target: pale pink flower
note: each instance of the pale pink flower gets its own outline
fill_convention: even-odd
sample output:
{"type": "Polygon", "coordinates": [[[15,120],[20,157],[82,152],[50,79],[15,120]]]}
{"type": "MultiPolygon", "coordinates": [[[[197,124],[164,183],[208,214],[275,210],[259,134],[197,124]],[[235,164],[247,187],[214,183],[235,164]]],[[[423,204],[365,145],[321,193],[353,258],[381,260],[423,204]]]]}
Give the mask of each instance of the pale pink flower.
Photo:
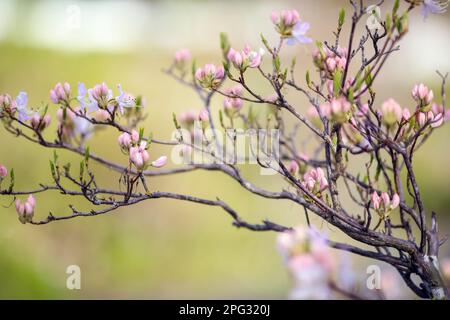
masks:
{"type": "Polygon", "coordinates": [[[123,132],[118,138],[118,143],[121,148],[124,149],[128,150],[132,144],[132,139],[130,134],[126,132],[123,132]]]}
{"type": "Polygon", "coordinates": [[[204,109],[200,110],[198,117],[198,120],[201,121],[205,122],[209,121],[209,114],[207,109],[206,108],[202,108],[204,109]]]}
{"type": "Polygon", "coordinates": [[[381,201],[381,199],[378,194],[378,193],[374,191],[371,196],[371,202],[374,209],[377,210],[379,209],[381,201]]]}
{"type": "Polygon", "coordinates": [[[110,115],[108,111],[104,109],[98,109],[95,113],[94,118],[95,116],[95,120],[100,121],[104,121],[109,120],[111,116],[110,115]]]}

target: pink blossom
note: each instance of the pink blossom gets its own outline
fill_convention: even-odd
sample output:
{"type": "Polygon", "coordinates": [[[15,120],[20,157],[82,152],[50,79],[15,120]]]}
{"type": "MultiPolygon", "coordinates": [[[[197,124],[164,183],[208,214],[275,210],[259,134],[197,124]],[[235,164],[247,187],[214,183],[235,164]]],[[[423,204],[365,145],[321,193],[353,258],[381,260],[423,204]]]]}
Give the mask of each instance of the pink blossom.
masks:
{"type": "Polygon", "coordinates": [[[36,113],[31,117],[30,122],[30,123],[33,129],[37,131],[41,131],[48,127],[50,125],[51,119],[50,115],[46,115],[42,117],[40,114],[36,113]]]}
{"type": "Polygon", "coordinates": [[[378,193],[374,191],[371,196],[371,202],[374,209],[377,210],[379,209],[381,201],[381,199],[378,194],[378,193]]]}
{"type": "Polygon", "coordinates": [[[205,108],[203,109],[199,112],[198,119],[200,121],[206,122],[209,121],[209,114],[207,109],[205,108]]]}
{"type": "Polygon", "coordinates": [[[31,222],[33,217],[36,205],[36,201],[33,195],[29,195],[29,196],[26,201],[27,202],[22,203],[18,198],[15,202],[15,204],[16,210],[19,216],[19,219],[22,223],[31,222]]]}
{"type": "Polygon", "coordinates": [[[8,174],[8,170],[7,169],[4,165],[0,164],[0,180],[4,179],[8,174]]]}
{"type": "Polygon", "coordinates": [[[223,66],[216,66],[212,64],[207,64],[202,68],[198,68],[195,74],[195,77],[203,87],[208,88],[214,88],[221,82],[224,77],[225,73],[223,66]]]}
{"type": "Polygon", "coordinates": [[[298,163],[294,160],[293,160],[289,163],[288,170],[290,174],[295,176],[298,173],[299,169],[298,163]]]}
{"type": "Polygon", "coordinates": [[[123,132],[118,138],[118,143],[121,148],[125,149],[129,149],[129,148],[132,144],[132,139],[130,134],[126,132],[123,132]]]}
{"type": "Polygon", "coordinates": [[[292,35],[292,31],[294,27],[300,20],[299,14],[297,10],[282,10],[281,12],[277,12],[275,11],[271,13],[271,21],[275,24],[276,28],[276,29],[281,35],[286,36],[290,36],[292,35]]]}
{"type": "Polygon", "coordinates": [[[54,88],[55,89],[50,90],[50,98],[53,103],[58,104],[64,102],[68,102],[70,98],[70,85],[66,82],[63,83],[65,84],[57,83],[54,88]]]}
{"type": "Polygon", "coordinates": [[[262,48],[257,51],[253,51],[249,45],[246,45],[242,51],[237,51],[231,47],[227,55],[227,57],[233,64],[237,69],[244,71],[248,67],[252,68],[256,68],[260,66],[262,59],[263,54],[264,56],[264,51],[262,48]]]}
{"type": "Polygon", "coordinates": [[[322,169],[322,168],[318,167],[320,168],[315,168],[311,169],[304,174],[303,179],[302,185],[311,192],[314,193],[318,193],[324,191],[327,187],[328,189],[328,182],[322,169]]]}
{"type": "Polygon", "coordinates": [[[180,114],[177,118],[180,122],[186,125],[190,125],[194,123],[194,122],[197,118],[197,112],[194,110],[189,110],[180,114]]]}
{"type": "Polygon", "coordinates": [[[143,140],[139,146],[131,147],[129,151],[130,155],[129,156],[130,162],[133,163],[136,168],[141,171],[145,169],[148,163],[149,159],[149,155],[146,149],[147,145],[148,144],[144,141],[143,140]]]}
{"type": "Polygon", "coordinates": [[[104,109],[98,109],[95,113],[95,115],[94,116],[97,121],[106,121],[110,119],[111,117],[108,111],[104,109]]]}
{"type": "Polygon", "coordinates": [[[417,85],[415,85],[412,90],[412,96],[419,104],[420,102],[420,107],[423,107],[429,105],[432,101],[434,97],[433,91],[431,90],[426,86],[422,83],[417,85]]]}
{"type": "Polygon", "coordinates": [[[385,124],[390,126],[396,123],[401,121],[403,116],[403,111],[399,104],[394,100],[395,99],[390,98],[382,104],[381,109],[381,113],[382,119],[385,124]]]}
{"type": "Polygon", "coordinates": [[[3,110],[4,111],[9,114],[13,114],[16,112],[17,108],[17,104],[15,100],[8,94],[2,94],[4,95],[0,95],[0,114],[3,110]]]}
{"type": "Polygon", "coordinates": [[[398,194],[396,192],[390,199],[390,197],[386,192],[382,192],[380,197],[376,191],[374,191],[371,196],[371,203],[373,208],[378,211],[383,211],[381,212],[387,213],[393,210],[399,206],[400,202],[400,198],[398,194]]]}
{"type": "Polygon", "coordinates": [[[160,157],[151,163],[153,167],[159,168],[164,166],[166,165],[168,160],[167,156],[162,156],[160,157]]]}
{"type": "Polygon", "coordinates": [[[335,98],[330,101],[330,103],[325,103],[320,106],[320,109],[323,116],[329,118],[331,115],[331,119],[336,122],[341,124],[347,121],[348,113],[351,109],[351,103],[344,97],[338,97],[340,98],[335,98]]]}
{"type": "Polygon", "coordinates": [[[191,57],[190,51],[187,49],[184,48],[177,51],[176,51],[174,60],[176,64],[181,65],[185,62],[189,60],[191,57]]]}

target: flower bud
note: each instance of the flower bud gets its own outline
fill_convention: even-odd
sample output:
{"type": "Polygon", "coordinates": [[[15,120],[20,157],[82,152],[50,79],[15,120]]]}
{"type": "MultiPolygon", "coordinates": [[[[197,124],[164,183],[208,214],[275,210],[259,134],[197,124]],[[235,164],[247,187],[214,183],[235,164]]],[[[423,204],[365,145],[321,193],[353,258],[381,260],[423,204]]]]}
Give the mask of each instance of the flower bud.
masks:
{"type": "Polygon", "coordinates": [[[224,77],[225,73],[223,66],[216,66],[212,64],[207,64],[202,68],[198,68],[195,74],[195,78],[199,81],[200,85],[206,88],[213,88],[217,87],[224,77]]]}
{"type": "Polygon", "coordinates": [[[292,160],[289,164],[288,169],[289,173],[294,176],[298,174],[299,168],[298,163],[294,160],[292,160]]]}
{"type": "Polygon", "coordinates": [[[0,181],[6,177],[7,177],[8,173],[8,172],[7,168],[3,165],[0,164],[0,181]]]}
{"type": "Polygon", "coordinates": [[[403,111],[399,104],[394,100],[395,99],[390,98],[382,104],[381,108],[381,112],[382,120],[387,126],[391,126],[395,124],[396,122],[400,122],[402,119],[403,115],[403,111]]]}
{"type": "Polygon", "coordinates": [[[415,85],[412,90],[412,96],[419,104],[419,108],[423,111],[427,111],[430,109],[426,107],[428,107],[432,101],[434,97],[433,91],[428,88],[428,87],[421,83],[422,84],[415,85]]]}
{"type": "Polygon", "coordinates": [[[147,143],[143,140],[139,146],[131,147],[130,150],[129,158],[131,163],[135,166],[137,170],[142,171],[147,167],[149,159],[149,155],[147,151],[146,152],[147,143]]]}
{"type": "Polygon", "coordinates": [[[55,104],[64,103],[62,102],[68,103],[70,98],[70,86],[66,81],[64,84],[58,83],[55,85],[54,89],[50,90],[50,97],[51,101],[55,104]]]}
{"type": "Polygon", "coordinates": [[[17,213],[18,213],[19,219],[22,223],[31,222],[33,217],[35,208],[36,206],[36,202],[35,198],[31,195],[30,194],[26,201],[27,202],[23,203],[18,199],[16,200],[15,205],[17,213]]]}
{"type": "Polygon", "coordinates": [[[156,160],[151,163],[153,167],[159,168],[162,167],[166,165],[168,160],[167,156],[162,156],[160,157],[156,160]]]}
{"type": "Polygon", "coordinates": [[[42,131],[49,126],[51,121],[51,117],[48,115],[44,115],[46,116],[42,117],[37,113],[36,113],[31,117],[30,122],[30,123],[33,129],[40,132],[42,131]]]}
{"type": "Polygon", "coordinates": [[[190,51],[187,49],[179,49],[175,54],[174,60],[176,65],[179,67],[181,67],[185,65],[183,64],[191,58],[191,56],[190,51]]]}

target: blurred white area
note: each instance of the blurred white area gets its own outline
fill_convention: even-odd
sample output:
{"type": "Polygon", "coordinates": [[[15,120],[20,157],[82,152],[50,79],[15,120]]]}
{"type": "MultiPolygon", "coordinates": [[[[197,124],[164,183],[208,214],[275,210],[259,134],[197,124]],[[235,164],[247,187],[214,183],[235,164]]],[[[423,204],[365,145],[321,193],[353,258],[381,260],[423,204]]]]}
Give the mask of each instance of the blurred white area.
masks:
{"type": "MultiPolygon", "coordinates": [[[[130,1],[114,0],[102,1],[67,1],[43,0],[39,1],[17,0],[1,0],[0,5],[0,40],[14,43],[67,51],[96,51],[127,52],[141,50],[167,50],[172,51],[185,46],[196,52],[218,52],[218,34],[223,31],[227,32],[236,45],[241,45],[247,42],[255,46],[260,46],[260,32],[270,40],[274,40],[276,36],[269,18],[271,11],[276,9],[291,8],[298,9],[302,18],[311,23],[311,36],[317,40],[331,39],[331,32],[335,26],[338,6],[346,5],[349,18],[350,6],[344,1],[327,0],[318,2],[313,0],[293,1],[255,1],[144,1],[140,0],[130,1]]],[[[447,55],[450,50],[450,16],[448,12],[444,15],[430,15],[426,22],[418,14],[411,18],[410,33],[402,44],[403,51],[401,57],[389,64],[395,67],[398,62],[411,66],[408,70],[418,76],[435,70],[450,71],[450,60],[447,55]]],[[[393,73],[394,80],[401,80],[403,75],[393,73]]],[[[382,8],[383,16],[388,6],[382,8]]]]}

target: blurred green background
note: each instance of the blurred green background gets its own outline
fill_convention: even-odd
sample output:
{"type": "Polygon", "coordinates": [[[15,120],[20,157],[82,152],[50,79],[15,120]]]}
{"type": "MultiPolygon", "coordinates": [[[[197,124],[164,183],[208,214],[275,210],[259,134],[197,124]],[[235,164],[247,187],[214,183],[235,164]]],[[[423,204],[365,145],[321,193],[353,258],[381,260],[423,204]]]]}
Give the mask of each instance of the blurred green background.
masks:
{"type": "MultiPolygon", "coordinates": [[[[291,286],[289,278],[275,249],[275,234],[234,229],[228,216],[219,209],[167,200],[154,200],[106,215],[58,222],[43,226],[21,225],[11,204],[13,198],[0,196],[0,298],[239,298],[285,298],[291,286]],[[80,265],[82,274],[82,290],[66,290],[66,267],[73,264],[80,265]]],[[[112,89],[120,82],[126,91],[144,95],[148,117],[144,125],[155,137],[167,140],[172,132],[172,112],[201,107],[194,94],[163,74],[160,70],[170,64],[175,50],[188,46],[199,63],[220,62],[218,32],[227,31],[234,46],[240,47],[248,42],[257,48],[261,31],[273,42],[276,38],[269,17],[272,9],[297,8],[302,18],[312,23],[310,34],[314,39],[331,40],[338,10],[342,1],[282,1],[2,1],[0,7],[0,92],[15,96],[20,91],[27,91],[32,107],[49,103],[48,92],[58,81],[68,81],[75,91],[78,80],[90,87],[105,80],[112,89]]],[[[393,95],[404,107],[412,103],[409,94],[412,84],[423,81],[439,92],[439,79],[433,70],[450,71],[449,53],[449,13],[441,16],[431,16],[425,23],[419,15],[411,18],[411,31],[399,52],[387,63],[384,74],[377,83],[379,102],[393,95]]],[[[238,184],[218,173],[195,172],[169,177],[151,178],[149,184],[151,189],[187,193],[208,198],[219,196],[254,223],[266,217],[276,222],[294,225],[303,223],[303,210],[287,202],[262,200],[239,188],[238,184]]],[[[448,233],[450,200],[448,186],[450,177],[448,139],[450,130],[448,126],[438,130],[419,154],[415,163],[426,205],[439,214],[442,233],[448,233]]],[[[48,160],[53,156],[51,151],[12,136],[0,127],[0,163],[16,171],[16,189],[29,189],[41,183],[50,183],[48,160]]],[[[55,214],[69,214],[68,204],[87,209],[85,202],[75,198],[65,198],[54,192],[38,195],[37,217],[44,218],[50,210],[55,214]]],[[[116,145],[116,131],[99,131],[89,143],[92,151],[121,163],[127,163],[116,145]]],[[[303,79],[305,71],[312,68],[310,57],[312,46],[288,48],[286,57],[297,56],[297,79],[303,79]]],[[[281,188],[283,182],[274,177],[260,177],[256,168],[249,166],[244,173],[259,184],[274,190],[281,188]]],[[[118,176],[112,172],[98,167],[98,180],[108,187],[117,186],[118,176]]],[[[312,219],[334,239],[345,239],[337,231],[316,219],[312,219]]],[[[170,149],[151,146],[151,158],[170,153],[170,149]]],[[[362,270],[371,261],[353,257],[355,267],[362,270]]],[[[60,152],[63,161],[80,161],[73,154],[60,152]]],[[[306,110],[307,102],[292,94],[300,109],[306,110]]],[[[212,102],[215,109],[221,108],[223,101],[218,97],[212,102]]],[[[252,85],[261,90],[268,88],[256,80],[252,85]]],[[[446,244],[442,255],[450,252],[446,244]]],[[[49,132],[57,126],[53,122],[49,132]]]]}

